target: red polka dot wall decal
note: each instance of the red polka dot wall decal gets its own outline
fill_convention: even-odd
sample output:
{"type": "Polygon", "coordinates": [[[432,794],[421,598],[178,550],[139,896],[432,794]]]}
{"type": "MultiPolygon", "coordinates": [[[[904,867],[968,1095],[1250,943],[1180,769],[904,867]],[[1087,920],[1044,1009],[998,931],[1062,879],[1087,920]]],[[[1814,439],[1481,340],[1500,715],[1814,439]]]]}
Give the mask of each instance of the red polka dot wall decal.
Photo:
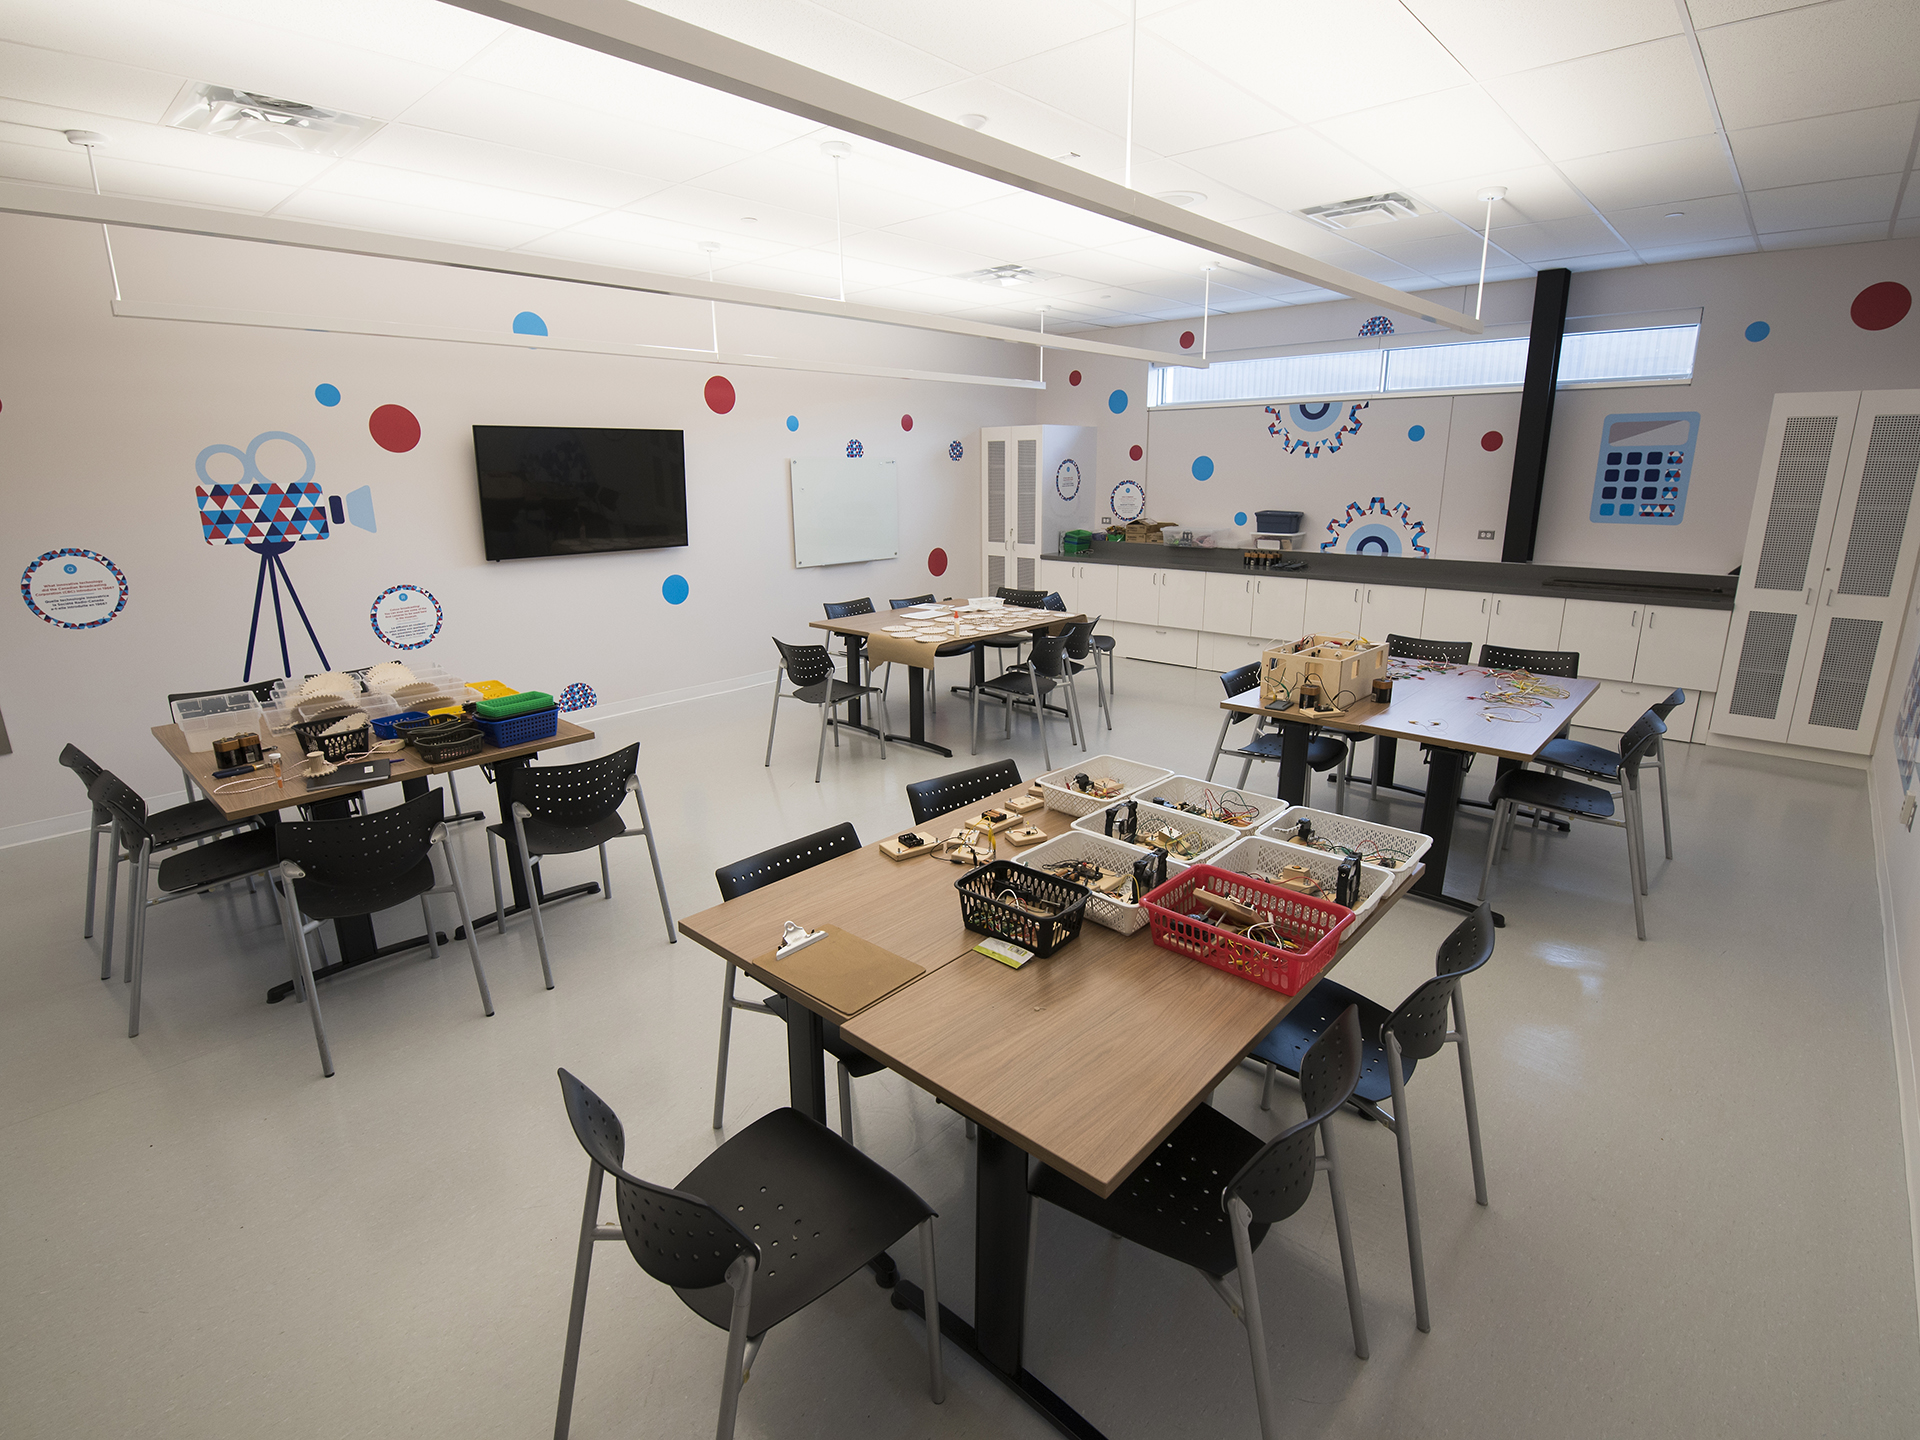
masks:
{"type": "Polygon", "coordinates": [[[704,389],[704,401],[714,413],[723,415],[728,413],[733,409],[736,402],[736,392],[731,382],[723,376],[713,376],[707,380],[704,389]]]}
{"type": "Polygon", "coordinates": [[[1504,438],[1500,431],[1489,431],[1484,433],[1480,440],[1481,448],[1488,452],[1498,451],[1504,443],[1504,438]]]}
{"type": "Polygon", "coordinates": [[[374,441],[383,448],[394,453],[404,453],[414,449],[421,437],[420,422],[408,408],[395,404],[386,404],[374,410],[369,419],[369,432],[374,441]]]}
{"type": "Polygon", "coordinates": [[[1142,446],[1136,444],[1131,447],[1129,453],[1130,459],[1137,462],[1143,458],[1144,451],[1142,446]]]}
{"type": "Polygon", "coordinates": [[[913,427],[913,417],[909,414],[904,414],[901,418],[901,428],[905,431],[911,431],[913,427]]]}
{"type": "Polygon", "coordinates": [[[1069,385],[1077,387],[1082,383],[1082,375],[1080,371],[1074,370],[1068,375],[1069,385]]]}
{"type": "Polygon", "coordinates": [[[936,548],[929,553],[927,564],[929,572],[932,576],[937,577],[944,575],[948,566],[948,558],[944,549],[936,548]]]}
{"type": "Polygon", "coordinates": [[[1186,331],[1181,334],[1179,342],[1182,349],[1190,349],[1193,345],[1196,337],[1192,331],[1186,331]]]}
{"type": "Polygon", "coordinates": [[[1907,287],[1897,282],[1884,281],[1862,289],[1852,302],[1850,313],[1853,323],[1860,328],[1871,331],[1888,329],[1906,317],[1912,306],[1912,295],[1907,287]]]}

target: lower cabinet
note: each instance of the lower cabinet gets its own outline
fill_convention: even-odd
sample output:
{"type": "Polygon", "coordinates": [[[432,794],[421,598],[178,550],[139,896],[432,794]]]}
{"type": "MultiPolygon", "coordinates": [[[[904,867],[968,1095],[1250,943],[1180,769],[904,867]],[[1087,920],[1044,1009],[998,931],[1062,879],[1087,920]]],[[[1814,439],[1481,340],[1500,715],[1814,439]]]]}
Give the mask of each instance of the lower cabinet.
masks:
{"type": "MultiPolygon", "coordinates": [[[[1654,703],[1664,700],[1671,692],[1671,688],[1604,680],[1593,696],[1580,710],[1574,722],[1575,727],[1601,731],[1616,739],[1636,722],[1654,703]]],[[[1706,733],[1701,717],[1711,712],[1713,693],[1688,690],[1686,702],[1675,709],[1667,719],[1667,740],[1675,742],[1690,742],[1697,732],[1703,739],[1706,733]]]]}
{"type": "Polygon", "coordinates": [[[1194,630],[1117,622],[1112,626],[1116,642],[1116,652],[1119,657],[1192,667],[1198,666],[1198,644],[1201,633],[1194,630]]]}
{"type": "Polygon", "coordinates": [[[1263,651],[1275,642],[1262,638],[1201,632],[1198,638],[1198,664],[1201,669],[1222,673],[1259,661],[1263,651]]]}

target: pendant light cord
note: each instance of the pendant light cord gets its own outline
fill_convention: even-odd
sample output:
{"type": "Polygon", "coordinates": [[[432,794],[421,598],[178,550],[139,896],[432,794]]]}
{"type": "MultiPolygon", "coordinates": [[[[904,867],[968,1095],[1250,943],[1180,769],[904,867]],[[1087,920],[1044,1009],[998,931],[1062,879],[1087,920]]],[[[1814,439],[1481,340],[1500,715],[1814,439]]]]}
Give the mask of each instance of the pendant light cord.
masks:
{"type": "MultiPolygon", "coordinates": [[[[116,303],[123,299],[117,272],[117,265],[112,251],[110,235],[107,225],[103,223],[101,229],[113,287],[113,297],[116,303]]],[[[102,194],[95,166],[92,144],[84,147],[87,158],[90,176],[96,196],[102,194]]]]}

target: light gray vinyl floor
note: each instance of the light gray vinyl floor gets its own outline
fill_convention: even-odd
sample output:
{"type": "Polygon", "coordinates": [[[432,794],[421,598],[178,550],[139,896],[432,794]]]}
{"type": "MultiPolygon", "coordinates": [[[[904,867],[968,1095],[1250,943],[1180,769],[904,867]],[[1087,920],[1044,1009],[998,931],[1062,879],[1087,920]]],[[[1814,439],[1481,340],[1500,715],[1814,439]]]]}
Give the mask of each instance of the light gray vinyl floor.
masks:
{"type": "MultiPolygon", "coordinates": [[[[557,989],[544,991],[529,925],[481,940],[499,1014],[484,1019],[463,948],[391,960],[327,985],[324,996],[339,1075],[323,1080],[302,1007],[261,1003],[286,966],[266,900],[231,891],[159,908],[151,918],[143,1034],[125,1038],[125,986],[97,980],[98,950],[79,936],[84,846],[78,835],[0,851],[0,1433],[9,1437],[536,1436],[550,1432],[586,1161],[563,1119],[554,1067],[573,1069],[622,1113],[632,1168],[671,1183],[708,1153],[721,962],[688,941],[669,947],[640,842],[614,846],[614,898],[572,901],[549,914],[557,989]]],[[[1492,1206],[1474,1205],[1457,1072],[1446,1057],[1417,1072],[1410,1098],[1435,1319],[1430,1335],[1414,1331],[1393,1139],[1355,1116],[1339,1121],[1373,1356],[1353,1357],[1325,1188],[1257,1254],[1284,1433],[1299,1436],[1910,1436],[1920,1432],[1920,1350],[1879,920],[1864,791],[1855,772],[1673,746],[1674,860],[1655,866],[1647,944],[1634,940],[1620,831],[1519,832],[1495,893],[1511,924],[1469,994],[1492,1206]]],[[[714,866],[844,819],[870,840],[909,825],[903,784],[968,765],[963,707],[950,697],[936,721],[956,760],[849,739],[812,784],[813,710],[786,705],[772,769],[762,769],[768,691],[764,687],[604,722],[597,751],[637,740],[676,913],[715,904],[714,866]]],[[[1029,1367],[1114,1438],[1257,1435],[1243,1332],[1199,1278],[1056,1211],[1044,1214],[1029,1310],[1029,1367]]],[[[773,1333],[741,1401],[741,1436],[1045,1436],[1043,1423],[950,1346],[946,1405],[927,1401],[919,1326],[861,1274],[773,1333]]],[[[581,1437],[710,1434],[724,1341],[613,1246],[598,1248],[573,1433],[581,1437]]],[[[943,1297],[971,1315],[971,1159],[958,1117],[885,1073],[855,1084],[855,1138],[939,1207],[943,1297]]],[[[1211,676],[1123,661],[1114,724],[1095,747],[1203,774],[1219,715],[1211,676]]],[[[1341,980],[1390,1002],[1425,977],[1454,913],[1408,901],[1341,967],[1341,980]]],[[[784,1041],[772,1020],[739,1017],[727,1115],[734,1128],[785,1102],[784,1041]]],[[[1264,1135],[1298,1117],[1296,1091],[1260,1112],[1258,1078],[1244,1070],[1219,1090],[1220,1108],[1264,1135]]],[[[1453,888],[1472,892],[1486,828],[1470,811],[1458,827],[1453,888]]],[[[476,909],[490,908],[481,827],[462,826],[457,844],[476,909]]],[[[981,749],[1041,769],[1032,722],[981,749]]],[[[589,856],[555,862],[551,883],[594,877],[589,856]]],[[[418,930],[417,910],[383,918],[385,935],[418,930]]],[[[1373,811],[1410,826],[1417,801],[1373,811]]],[[[152,742],[130,726],[124,758],[152,742]]],[[[463,798],[493,800],[471,774],[463,798]]]]}

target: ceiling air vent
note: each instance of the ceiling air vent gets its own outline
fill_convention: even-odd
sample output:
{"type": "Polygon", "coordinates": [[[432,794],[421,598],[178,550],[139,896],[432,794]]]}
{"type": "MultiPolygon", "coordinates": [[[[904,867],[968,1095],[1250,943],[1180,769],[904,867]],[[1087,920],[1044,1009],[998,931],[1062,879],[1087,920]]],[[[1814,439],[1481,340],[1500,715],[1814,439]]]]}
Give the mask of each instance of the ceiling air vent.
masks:
{"type": "Polygon", "coordinates": [[[1299,214],[1335,229],[1345,230],[1379,225],[1430,213],[1430,209],[1402,194],[1396,192],[1362,197],[1305,208],[1299,214]]]}
{"type": "Polygon", "coordinates": [[[1040,280],[1055,278],[1052,274],[1036,271],[1022,265],[1008,263],[966,273],[956,278],[987,284],[1003,286],[1014,286],[1040,280]]]}
{"type": "Polygon", "coordinates": [[[382,122],[297,101],[198,82],[189,82],[174,100],[163,121],[167,125],[201,133],[335,157],[348,155],[382,127],[382,122]]]}

